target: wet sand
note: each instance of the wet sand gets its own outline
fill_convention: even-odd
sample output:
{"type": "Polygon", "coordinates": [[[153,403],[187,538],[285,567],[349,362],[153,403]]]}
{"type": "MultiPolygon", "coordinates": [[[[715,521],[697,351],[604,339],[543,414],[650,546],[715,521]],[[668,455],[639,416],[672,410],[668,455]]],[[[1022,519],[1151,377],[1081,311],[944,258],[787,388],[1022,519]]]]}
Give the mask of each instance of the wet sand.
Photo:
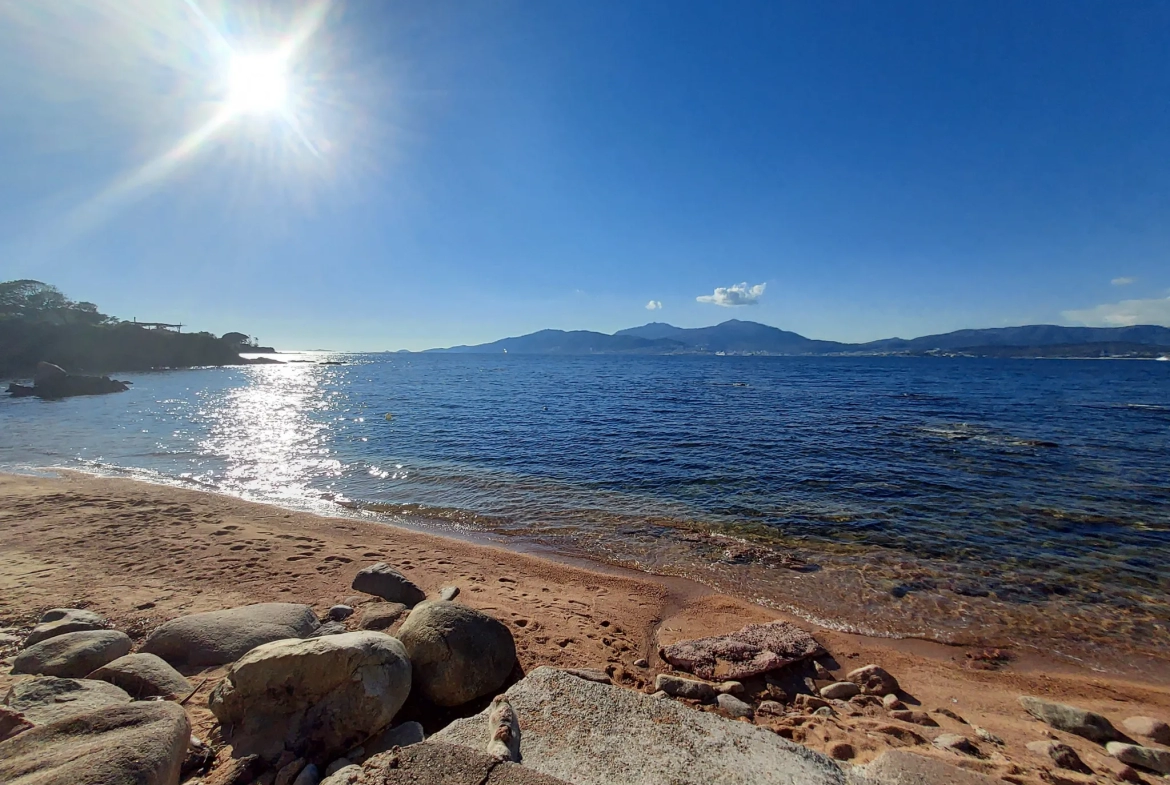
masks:
{"type": "MultiPolygon", "coordinates": [[[[372,521],[315,516],[210,493],[65,472],[54,478],[0,475],[0,626],[26,631],[47,607],[88,607],[103,614],[138,641],[162,621],[184,614],[264,601],[293,601],[311,604],[318,613],[355,595],[349,584],[359,568],[375,561],[390,562],[430,594],[449,584],[460,587],[459,600],[506,621],[515,636],[520,664],[525,671],[540,665],[607,668],[622,686],[650,692],[654,674],[666,668],[656,655],[658,647],[673,641],[733,631],[747,623],[787,617],[775,611],[679,578],[663,578],[578,562],[569,563],[372,521]],[[650,660],[649,669],[633,665],[640,657],[650,660]]],[[[876,662],[894,674],[921,710],[945,708],[1005,739],[1004,748],[980,742],[987,755],[982,761],[908,742],[921,753],[1022,782],[1044,782],[1051,764],[1024,749],[1025,743],[1046,737],[1049,729],[1027,716],[1016,701],[1020,694],[1039,695],[1103,713],[1116,723],[1139,713],[1170,720],[1170,682],[1161,678],[1129,679],[1095,672],[1036,654],[1017,656],[996,670],[984,670],[976,649],[912,640],[879,639],[847,634],[789,618],[812,632],[839,665],[836,674],[876,662]]],[[[878,727],[901,726],[928,738],[943,730],[973,736],[970,726],[935,714],[940,729],[891,722],[881,710],[856,715],[770,723],[811,747],[822,750],[846,740],[857,750],[854,762],[866,762],[888,747],[908,744],[878,727]]],[[[205,700],[220,670],[188,674],[206,681],[189,704],[198,732],[215,736],[205,700]]],[[[1108,769],[1103,749],[1078,737],[1056,733],[1100,773],[1108,769]]],[[[0,690],[12,681],[4,666],[0,690]]],[[[0,650],[7,666],[15,650],[0,650]]]]}

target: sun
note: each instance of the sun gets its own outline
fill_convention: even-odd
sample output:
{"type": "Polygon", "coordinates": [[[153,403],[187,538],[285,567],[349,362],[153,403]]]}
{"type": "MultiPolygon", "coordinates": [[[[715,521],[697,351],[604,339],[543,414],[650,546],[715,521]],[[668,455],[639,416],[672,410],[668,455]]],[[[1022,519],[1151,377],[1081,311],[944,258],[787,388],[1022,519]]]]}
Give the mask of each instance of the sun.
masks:
{"type": "Polygon", "coordinates": [[[228,78],[228,106],[234,114],[264,114],[280,112],[287,108],[289,93],[287,57],[281,52],[261,54],[233,55],[230,64],[228,78]]]}

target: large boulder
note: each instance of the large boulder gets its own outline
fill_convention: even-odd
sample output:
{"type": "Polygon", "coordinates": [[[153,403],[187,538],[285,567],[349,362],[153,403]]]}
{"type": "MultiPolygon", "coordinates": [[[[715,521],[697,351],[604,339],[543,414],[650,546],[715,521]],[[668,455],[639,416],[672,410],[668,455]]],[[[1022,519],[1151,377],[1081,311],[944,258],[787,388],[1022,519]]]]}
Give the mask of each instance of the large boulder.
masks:
{"type": "MultiPolygon", "coordinates": [[[[538,667],[507,690],[506,698],[523,726],[521,740],[522,767],[580,785],[662,785],[709,785],[716,782],[743,785],[845,785],[846,773],[828,757],[783,739],[769,729],[699,711],[676,701],[659,699],[631,690],[581,679],[551,667],[538,667]]],[[[458,744],[481,750],[485,748],[490,706],[480,714],[453,722],[418,747],[439,742],[458,744]]]]}
{"type": "Polygon", "coordinates": [[[306,640],[282,640],[257,647],[230,666],[223,681],[212,691],[208,706],[223,726],[232,728],[234,749],[241,754],[259,754],[271,761],[286,749],[301,753],[311,749],[313,756],[325,760],[337,757],[390,724],[410,692],[412,665],[401,642],[380,632],[360,631],[306,640]]]}
{"type": "Polygon", "coordinates": [[[66,633],[44,640],[23,650],[14,660],[12,672],[56,676],[66,678],[83,678],[94,670],[130,652],[133,646],[131,639],[123,632],[112,630],[93,630],[66,633]]]}
{"type": "Polygon", "coordinates": [[[515,642],[509,629],[493,617],[463,605],[442,601],[420,603],[416,606],[398,630],[398,637],[409,656],[414,669],[413,678],[420,693],[438,706],[456,706],[498,690],[508,678],[516,662],[515,642]]]}
{"type": "Polygon", "coordinates": [[[822,654],[824,650],[807,632],[787,622],[777,621],[766,624],[750,624],[731,634],[678,642],[662,648],[659,653],[662,658],[676,668],[710,680],[741,679],[756,676],[806,658],[822,654]]]}
{"type": "Polygon", "coordinates": [[[167,698],[184,697],[192,691],[192,686],[184,677],[164,660],[156,655],[145,653],[136,653],[123,656],[109,663],[89,674],[88,678],[110,683],[124,690],[136,699],[152,697],[162,697],[167,698]]]}
{"type": "Polygon", "coordinates": [[[5,705],[22,713],[33,725],[43,725],[106,708],[131,703],[131,696],[117,686],[101,681],[61,678],[48,676],[17,681],[10,689],[4,700],[5,705]]]}
{"type": "Polygon", "coordinates": [[[320,625],[310,606],[290,603],[264,603],[225,610],[193,614],[168,621],[153,631],[141,647],[141,652],[154,654],[171,663],[195,666],[220,665],[233,662],[255,647],[274,641],[308,636],[320,625]]]}
{"type": "Polygon", "coordinates": [[[45,612],[24,642],[24,646],[30,646],[52,637],[63,634],[73,632],[105,629],[108,625],[106,619],[94,612],[82,609],[62,608],[56,608],[45,612]]]}
{"type": "Polygon", "coordinates": [[[103,709],[34,728],[0,743],[0,781],[8,785],[174,785],[179,779],[181,766],[190,740],[191,728],[185,711],[176,704],[163,702],[140,702],[103,709]]]}
{"type": "Polygon", "coordinates": [[[1109,720],[1102,715],[1072,706],[1057,703],[1030,696],[1021,696],[1019,700],[1024,709],[1031,715],[1057,729],[1078,735],[1098,743],[1104,743],[1119,738],[1119,734],[1109,720]]]}
{"type": "Polygon", "coordinates": [[[401,573],[385,563],[380,562],[371,566],[361,569],[352,581],[352,588],[358,591],[379,597],[390,602],[401,603],[411,608],[425,599],[425,593],[401,573]]]}
{"type": "Polygon", "coordinates": [[[126,382],[112,380],[107,376],[100,377],[69,374],[62,368],[51,363],[41,362],[37,366],[32,393],[43,398],[60,398],[79,395],[93,395],[125,391],[129,388],[126,382]]]}

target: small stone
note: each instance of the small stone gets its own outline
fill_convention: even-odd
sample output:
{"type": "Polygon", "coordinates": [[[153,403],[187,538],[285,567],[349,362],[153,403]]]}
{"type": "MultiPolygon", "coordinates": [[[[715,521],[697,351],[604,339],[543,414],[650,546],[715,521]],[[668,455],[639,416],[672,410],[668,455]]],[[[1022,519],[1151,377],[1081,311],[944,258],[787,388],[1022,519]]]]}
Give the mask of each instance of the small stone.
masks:
{"type": "Polygon", "coordinates": [[[1101,715],[1075,707],[1029,696],[1021,696],[1019,700],[1024,709],[1030,714],[1051,726],[1083,737],[1099,743],[1104,743],[1116,739],[1119,735],[1108,719],[1101,715]]]}
{"type": "Polygon", "coordinates": [[[644,658],[639,658],[633,662],[633,666],[640,668],[648,668],[649,664],[648,660],[644,658]]]}
{"type": "Polygon", "coordinates": [[[759,714],[774,716],[783,716],[785,712],[784,705],[775,701],[766,700],[759,703],[756,709],[756,713],[759,714]]]}
{"type": "Polygon", "coordinates": [[[1091,769],[1084,763],[1073,748],[1061,742],[1049,740],[1042,740],[1027,743],[1026,748],[1030,751],[1049,759],[1060,768],[1087,774],[1093,773],[1091,769]]]}
{"type": "Polygon", "coordinates": [[[979,757],[980,752],[977,746],[969,739],[959,734],[943,733],[936,737],[932,742],[936,747],[967,755],[979,757]]]}
{"type": "Polygon", "coordinates": [[[341,769],[354,764],[348,758],[342,757],[335,760],[326,767],[325,776],[327,777],[331,776],[341,769]]]}
{"type": "Polygon", "coordinates": [[[328,610],[326,618],[330,621],[340,622],[353,615],[354,611],[353,607],[343,604],[338,604],[333,606],[328,610]]]}
{"type": "Polygon", "coordinates": [[[906,722],[929,727],[938,727],[938,723],[925,712],[908,710],[895,710],[889,712],[889,716],[895,720],[906,722]]]}
{"type": "Polygon", "coordinates": [[[715,701],[717,693],[713,686],[704,682],[686,679],[668,674],[657,674],[655,681],[655,688],[672,696],[708,702],[715,701]]]}
{"type": "Polygon", "coordinates": [[[1003,746],[1005,743],[1002,738],[986,729],[978,726],[972,726],[973,731],[979,739],[996,745],[1003,746]]]}
{"type": "Polygon", "coordinates": [[[406,604],[398,603],[375,602],[364,606],[360,623],[362,629],[377,631],[384,630],[392,626],[407,610],[406,604]]]}
{"type": "Polygon", "coordinates": [[[744,691],[744,685],[738,681],[726,681],[716,686],[716,689],[719,693],[724,694],[741,695],[744,691]]]}
{"type": "Polygon", "coordinates": [[[1170,751],[1157,749],[1134,744],[1112,741],[1106,744],[1106,750],[1110,755],[1127,764],[1164,774],[1170,774],[1170,751]]]}
{"type": "Polygon", "coordinates": [[[439,589],[438,596],[440,601],[452,601],[457,597],[460,591],[459,587],[455,586],[447,586],[439,589]]]}
{"type": "Polygon", "coordinates": [[[400,602],[411,608],[425,599],[425,594],[420,588],[398,571],[382,561],[359,571],[353,580],[352,589],[379,597],[390,602],[400,602]]]}
{"type": "Polygon", "coordinates": [[[723,693],[718,695],[716,700],[719,707],[733,717],[751,719],[754,715],[754,711],[750,705],[731,694],[727,693],[723,693]]]}
{"type": "Polygon", "coordinates": [[[812,712],[814,716],[825,717],[830,717],[834,715],[833,709],[828,706],[823,706],[819,708],[812,712]]]}
{"type": "Polygon", "coordinates": [[[276,776],[274,785],[293,785],[294,781],[306,764],[305,758],[296,758],[282,767],[281,766],[276,776]]]}
{"type": "Polygon", "coordinates": [[[899,685],[896,679],[888,672],[876,664],[870,664],[854,670],[847,674],[846,679],[858,685],[862,693],[882,696],[891,693],[898,693],[899,685]]]}
{"type": "Polygon", "coordinates": [[[882,699],[882,705],[888,710],[901,710],[906,708],[904,703],[900,700],[896,694],[891,693],[886,695],[882,699]]]}
{"type": "Polygon", "coordinates": [[[315,765],[310,763],[304,767],[293,782],[293,785],[318,785],[320,778],[318,770],[315,765]]]}
{"type": "Polygon", "coordinates": [[[965,719],[953,711],[944,707],[936,708],[935,712],[962,724],[969,724],[965,719]]]}
{"type": "Polygon", "coordinates": [[[829,745],[826,751],[829,757],[838,760],[851,760],[855,755],[855,751],[851,744],[844,742],[836,742],[829,745]]]}
{"type": "Polygon", "coordinates": [[[797,695],[793,701],[794,705],[800,708],[808,710],[813,710],[825,707],[829,705],[826,701],[818,697],[801,693],[797,695]]]}
{"type": "Polygon", "coordinates": [[[835,682],[820,689],[820,693],[821,697],[832,700],[846,700],[860,693],[860,687],[851,681],[835,682]]]}
{"type": "Polygon", "coordinates": [[[1157,743],[1170,746],[1170,724],[1152,717],[1142,716],[1126,718],[1122,723],[1126,731],[1135,736],[1149,739],[1157,743]]]}

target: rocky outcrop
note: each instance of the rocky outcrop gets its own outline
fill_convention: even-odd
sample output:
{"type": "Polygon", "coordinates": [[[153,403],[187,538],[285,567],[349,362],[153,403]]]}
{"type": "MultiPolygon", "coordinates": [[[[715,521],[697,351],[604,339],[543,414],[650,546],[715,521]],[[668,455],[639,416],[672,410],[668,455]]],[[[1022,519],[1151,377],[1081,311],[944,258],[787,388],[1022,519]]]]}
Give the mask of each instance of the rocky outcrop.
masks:
{"type": "Polygon", "coordinates": [[[1107,718],[1099,714],[1068,705],[1053,702],[1030,696],[1021,696],[1019,700],[1024,709],[1031,715],[1057,729],[1078,735],[1098,743],[1104,743],[1118,738],[1119,734],[1107,718]]]}
{"type": "Polygon", "coordinates": [[[94,670],[130,652],[133,644],[127,634],[114,630],[93,630],[61,634],[24,649],[14,660],[12,672],[55,676],[65,678],[83,678],[94,670]]]}
{"type": "Polygon", "coordinates": [[[137,785],[173,785],[178,782],[191,733],[190,723],[183,709],[175,704],[163,702],[140,702],[100,710],[34,728],[0,743],[0,781],[8,785],[47,785],[59,783],[73,785],[111,785],[125,783],[137,785]]]}
{"type": "Polygon", "coordinates": [[[72,396],[105,394],[129,390],[129,383],[111,379],[107,376],[87,376],[70,374],[58,366],[41,361],[37,367],[33,387],[14,384],[10,384],[8,392],[15,397],[34,396],[49,399],[58,399],[72,396]]]}
{"type": "Polygon", "coordinates": [[[751,624],[733,634],[679,642],[662,648],[658,654],[674,667],[706,679],[742,679],[756,676],[823,653],[821,646],[805,631],[783,620],[764,624],[751,624]]]}
{"type": "Polygon", "coordinates": [[[320,625],[310,606],[290,603],[264,603],[225,610],[194,614],[174,619],[163,624],[150,635],[141,647],[143,653],[155,654],[170,663],[198,666],[227,664],[236,660],[255,647],[272,641],[306,637],[320,625]]]}
{"type": "Polygon", "coordinates": [[[4,700],[5,705],[23,714],[26,719],[35,725],[43,725],[114,706],[129,704],[132,697],[117,686],[101,681],[63,678],[45,676],[17,681],[10,689],[4,700]]]}
{"type": "Polygon", "coordinates": [[[419,692],[430,701],[440,706],[456,706],[496,691],[503,685],[516,663],[515,641],[509,629],[498,620],[472,608],[450,602],[437,601],[418,604],[398,630],[398,637],[412,662],[414,682],[419,692]]]}
{"type": "MultiPolygon", "coordinates": [[[[524,768],[580,785],[661,785],[708,785],[712,783],[815,785],[845,785],[845,773],[829,758],[787,741],[766,728],[697,710],[676,701],[657,699],[631,690],[580,679],[553,668],[540,666],[504,693],[520,720],[523,736],[521,747],[524,768]]],[[[478,715],[456,721],[413,750],[442,741],[482,750],[488,709],[478,715]]]]}
{"type": "Polygon", "coordinates": [[[401,573],[385,563],[380,562],[359,571],[352,583],[352,589],[379,597],[390,602],[402,603],[408,607],[412,607],[425,599],[425,593],[401,573]]]}
{"type": "Polygon", "coordinates": [[[24,642],[26,647],[58,635],[74,632],[105,629],[108,625],[106,619],[94,612],[82,609],[56,608],[45,612],[24,642]]]}
{"type": "Polygon", "coordinates": [[[87,678],[107,682],[124,690],[135,699],[154,697],[174,698],[184,697],[192,691],[191,683],[164,660],[156,655],[145,653],[137,653],[123,656],[105,665],[91,673],[87,678]]]}
{"type": "Polygon", "coordinates": [[[232,728],[234,748],[239,752],[273,759],[286,749],[300,753],[311,748],[314,756],[327,760],[340,755],[390,724],[410,692],[412,667],[402,643],[391,637],[377,632],[362,631],[307,640],[282,640],[256,647],[228,668],[225,678],[211,693],[208,705],[223,726],[232,728]]]}

